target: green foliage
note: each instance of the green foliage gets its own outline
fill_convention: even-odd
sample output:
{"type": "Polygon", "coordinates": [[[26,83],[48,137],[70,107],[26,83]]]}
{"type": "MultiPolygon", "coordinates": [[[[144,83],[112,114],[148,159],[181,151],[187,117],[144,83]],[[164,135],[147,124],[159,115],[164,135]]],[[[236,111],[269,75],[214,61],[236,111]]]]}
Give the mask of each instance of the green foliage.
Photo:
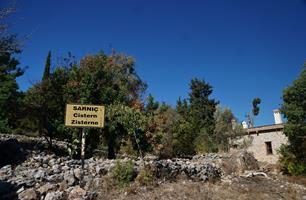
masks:
{"type": "Polygon", "coordinates": [[[23,74],[23,70],[19,67],[19,61],[14,57],[21,52],[20,42],[15,34],[11,34],[7,29],[7,25],[5,22],[6,17],[14,10],[10,8],[1,8],[0,11],[0,111],[0,132],[9,132],[13,129],[17,127],[20,112],[19,108],[21,103],[20,99],[22,95],[18,90],[18,85],[15,79],[23,74]]]}
{"type": "Polygon", "coordinates": [[[146,88],[146,84],[138,77],[135,70],[133,58],[122,55],[115,55],[107,56],[103,53],[95,55],[86,56],[78,63],[72,55],[70,54],[60,62],[53,72],[50,71],[51,59],[50,51],[46,59],[45,70],[42,81],[34,85],[27,92],[24,100],[27,105],[27,115],[24,120],[25,127],[34,131],[38,131],[47,138],[49,143],[52,144],[52,138],[68,139],[72,142],[76,139],[75,136],[80,137],[80,134],[76,134],[76,129],[64,127],[64,115],[66,102],[67,103],[101,104],[106,106],[106,119],[107,125],[103,130],[97,129],[89,129],[86,138],[86,154],[91,155],[99,147],[103,148],[108,147],[108,157],[113,158],[120,147],[122,139],[132,138],[131,140],[134,146],[138,151],[146,146],[143,134],[146,122],[146,118],[140,111],[143,107],[141,97],[146,88]]]}
{"type": "Polygon", "coordinates": [[[197,152],[202,153],[217,151],[217,146],[216,141],[214,135],[215,123],[214,114],[218,103],[214,99],[210,99],[210,95],[212,94],[212,88],[209,84],[204,81],[196,79],[192,79],[190,85],[189,104],[185,98],[183,101],[180,98],[177,102],[176,110],[180,116],[179,118],[173,126],[173,147],[174,155],[179,156],[183,156],[192,155],[197,152]]]}
{"type": "Polygon", "coordinates": [[[177,102],[176,109],[176,110],[182,117],[187,118],[187,116],[189,112],[188,108],[189,110],[188,104],[186,99],[183,100],[183,101],[179,98],[177,102]]]}
{"type": "Polygon", "coordinates": [[[215,124],[214,115],[216,108],[217,103],[214,99],[210,99],[209,97],[212,93],[212,88],[209,84],[204,81],[196,79],[192,79],[190,86],[191,91],[189,95],[190,105],[190,116],[188,120],[192,124],[192,129],[196,135],[196,148],[200,154],[201,153],[216,151],[216,147],[214,139],[214,134],[215,124]],[[208,145],[205,147],[202,145],[208,145]]]}
{"type": "Polygon", "coordinates": [[[140,110],[119,104],[115,104],[113,105],[109,105],[106,110],[106,115],[107,125],[105,128],[105,132],[104,134],[107,139],[108,143],[109,153],[109,157],[115,157],[115,153],[119,151],[122,140],[126,141],[129,139],[133,144],[133,148],[137,150],[141,155],[143,150],[147,150],[149,144],[148,144],[144,134],[147,124],[147,118],[140,110]]]}
{"type": "MultiPolygon", "coordinates": [[[[302,167],[301,162],[305,167],[306,163],[306,103],[306,67],[305,65],[299,77],[294,81],[292,85],[285,89],[283,93],[283,103],[281,111],[287,119],[287,123],[285,124],[284,133],[289,139],[289,145],[288,150],[294,157],[290,168],[299,171],[302,167]]],[[[287,162],[285,166],[290,167],[287,162]]]]}
{"type": "Polygon", "coordinates": [[[258,106],[261,102],[261,99],[259,98],[254,98],[252,102],[253,109],[252,110],[253,115],[256,116],[259,114],[259,110],[260,110],[258,106]]]}
{"type": "Polygon", "coordinates": [[[280,166],[282,171],[285,173],[289,173],[288,171],[288,167],[289,163],[290,163],[294,162],[295,158],[295,156],[290,152],[289,147],[288,145],[282,144],[278,150],[277,151],[280,156],[279,159],[280,166]]]}
{"type": "Polygon", "coordinates": [[[295,176],[304,175],[305,173],[305,171],[306,167],[304,163],[296,161],[297,162],[290,162],[288,166],[288,172],[293,175],[295,176]]]}
{"type": "Polygon", "coordinates": [[[200,133],[195,140],[195,150],[198,154],[202,154],[210,152],[217,152],[218,150],[218,144],[214,138],[206,132],[206,129],[202,129],[204,130],[200,132],[200,133]]]}
{"type": "Polygon", "coordinates": [[[305,166],[306,165],[302,162],[297,160],[296,156],[292,153],[291,146],[283,144],[282,144],[280,148],[279,147],[278,152],[280,155],[279,162],[281,169],[284,173],[286,173],[294,175],[302,175],[306,173],[305,166]]]}
{"type": "Polygon", "coordinates": [[[117,161],[114,167],[111,172],[112,174],[113,179],[115,180],[115,184],[120,188],[127,186],[130,182],[134,180],[135,176],[134,165],[132,161],[124,162],[117,161]]]}
{"type": "Polygon", "coordinates": [[[175,110],[171,108],[172,107],[163,102],[160,104],[156,102],[155,104],[160,106],[152,112],[146,112],[147,118],[147,126],[145,134],[146,134],[147,139],[150,144],[150,147],[149,152],[153,153],[159,157],[160,158],[171,158],[172,156],[173,133],[172,130],[173,123],[177,120],[177,116],[178,116],[175,110]]]}
{"type": "Polygon", "coordinates": [[[261,99],[259,98],[254,98],[252,101],[252,112],[249,112],[246,116],[247,119],[246,120],[249,128],[250,127],[254,127],[254,121],[255,117],[259,114],[260,108],[257,106],[261,103],[261,99]]]}
{"type": "Polygon", "coordinates": [[[239,143],[239,148],[243,149],[247,149],[248,148],[252,145],[253,141],[253,137],[251,136],[249,136],[245,138],[244,137],[241,143],[239,143]]]}
{"type": "Polygon", "coordinates": [[[48,80],[50,76],[51,60],[51,51],[49,51],[46,59],[45,67],[42,80],[48,80]]]}
{"type": "Polygon", "coordinates": [[[145,109],[147,113],[151,113],[157,110],[159,106],[159,103],[154,101],[154,97],[150,94],[149,95],[147,98],[147,102],[146,107],[145,109]]]}
{"type": "Polygon", "coordinates": [[[141,169],[136,178],[135,181],[141,185],[142,186],[149,186],[154,185],[155,181],[155,178],[153,170],[150,166],[146,166],[142,169],[141,169]]]}
{"type": "Polygon", "coordinates": [[[135,146],[130,138],[126,139],[123,139],[121,142],[120,147],[120,151],[119,149],[120,154],[134,156],[138,156],[139,154],[138,150],[139,151],[137,147],[135,149],[135,146]]]}
{"type": "Polygon", "coordinates": [[[196,136],[195,132],[193,130],[192,124],[184,119],[180,119],[174,124],[173,129],[174,138],[173,143],[173,152],[175,156],[183,157],[196,154],[195,153],[195,145],[194,143],[196,136]]]}
{"type": "Polygon", "coordinates": [[[214,139],[218,146],[218,150],[224,152],[228,151],[230,146],[230,139],[233,138],[238,135],[237,130],[240,130],[236,127],[240,125],[234,123],[236,120],[232,112],[229,108],[225,108],[223,109],[219,106],[217,106],[216,111],[214,116],[216,123],[214,132],[214,139]]]}
{"type": "MultiPolygon", "coordinates": [[[[71,132],[68,128],[64,127],[64,118],[65,106],[64,91],[63,87],[66,83],[68,79],[67,78],[68,71],[61,68],[57,68],[52,74],[45,68],[45,75],[42,80],[42,81],[34,85],[26,93],[24,99],[26,115],[24,121],[31,122],[26,124],[24,123],[27,128],[34,131],[38,131],[41,135],[45,137],[49,145],[49,148],[52,148],[52,139],[55,138],[62,139],[66,138],[70,138],[71,132]]],[[[50,52],[49,52],[46,63],[47,69],[50,64],[50,52]]]]}
{"type": "Polygon", "coordinates": [[[195,129],[194,131],[199,133],[203,127],[209,135],[212,135],[215,127],[214,114],[216,109],[216,105],[219,103],[214,100],[215,99],[210,99],[209,97],[212,93],[212,88],[209,84],[204,81],[196,79],[192,79],[194,80],[191,80],[190,88],[191,92],[189,93],[190,107],[190,121],[193,125],[195,129]]]}

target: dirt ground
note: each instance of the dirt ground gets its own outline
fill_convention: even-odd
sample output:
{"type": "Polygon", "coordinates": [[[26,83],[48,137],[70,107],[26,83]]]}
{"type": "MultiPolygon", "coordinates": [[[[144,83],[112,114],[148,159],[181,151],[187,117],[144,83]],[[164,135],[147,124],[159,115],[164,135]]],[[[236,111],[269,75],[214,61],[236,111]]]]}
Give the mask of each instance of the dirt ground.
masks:
{"type": "Polygon", "coordinates": [[[127,187],[119,190],[117,189],[109,189],[102,188],[98,193],[97,199],[136,200],[181,200],[185,199],[200,200],[222,200],[226,199],[233,200],[255,200],[253,199],[276,200],[282,199],[291,200],[306,200],[306,178],[289,177],[291,178],[281,176],[281,177],[268,178],[262,177],[252,177],[246,178],[242,177],[230,178],[224,181],[220,181],[213,183],[194,182],[187,180],[178,180],[174,182],[165,182],[161,183],[156,186],[146,187],[140,187],[133,185],[127,187]]]}

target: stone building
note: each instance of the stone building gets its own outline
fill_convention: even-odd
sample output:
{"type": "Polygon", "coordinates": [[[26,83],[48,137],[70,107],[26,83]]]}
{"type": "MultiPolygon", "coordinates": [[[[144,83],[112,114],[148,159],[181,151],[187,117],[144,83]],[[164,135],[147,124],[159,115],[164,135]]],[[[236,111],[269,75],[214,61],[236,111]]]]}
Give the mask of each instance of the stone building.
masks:
{"type": "Polygon", "coordinates": [[[246,147],[247,151],[252,152],[257,160],[260,161],[269,163],[273,164],[277,163],[279,156],[277,152],[281,144],[285,144],[288,142],[287,138],[283,133],[284,124],[282,122],[281,116],[279,110],[273,110],[274,114],[275,124],[271,125],[260,126],[246,129],[247,134],[236,140],[234,144],[239,144],[246,147]]]}

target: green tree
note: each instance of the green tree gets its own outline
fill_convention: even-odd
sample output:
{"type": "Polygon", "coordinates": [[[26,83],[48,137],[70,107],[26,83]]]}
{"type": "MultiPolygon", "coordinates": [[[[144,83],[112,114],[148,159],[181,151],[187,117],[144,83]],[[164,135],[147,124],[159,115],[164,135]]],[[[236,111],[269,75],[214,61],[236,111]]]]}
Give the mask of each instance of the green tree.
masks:
{"type": "Polygon", "coordinates": [[[19,62],[14,56],[21,53],[21,46],[20,42],[15,34],[11,34],[7,29],[8,27],[6,21],[7,16],[15,10],[12,8],[1,8],[0,11],[0,111],[1,109],[0,118],[0,132],[9,132],[18,125],[15,123],[18,121],[20,110],[17,109],[20,108],[20,99],[22,95],[18,90],[18,85],[15,79],[22,75],[24,71],[18,66],[19,62]]]}
{"type": "Polygon", "coordinates": [[[178,119],[178,115],[176,111],[170,106],[163,102],[159,107],[155,115],[154,114],[154,119],[156,126],[154,132],[155,141],[153,142],[154,146],[154,150],[155,154],[159,156],[161,158],[169,158],[173,156],[173,130],[172,128],[174,124],[178,119]]]}
{"type": "Polygon", "coordinates": [[[42,80],[48,80],[50,76],[51,59],[51,51],[49,51],[46,59],[45,67],[42,80]]]}
{"type": "Polygon", "coordinates": [[[196,154],[195,147],[195,139],[197,136],[193,130],[192,124],[185,119],[181,118],[173,124],[173,151],[174,156],[183,157],[185,157],[196,154]]]}
{"type": "MultiPolygon", "coordinates": [[[[69,79],[66,85],[64,86],[67,102],[75,103],[98,104],[102,104],[106,106],[106,110],[111,109],[111,105],[118,105],[120,107],[132,108],[138,110],[143,110],[142,96],[146,88],[146,85],[136,73],[134,59],[125,55],[113,54],[110,56],[100,53],[101,54],[87,56],[80,60],[80,64],[72,67],[69,72],[69,79]]],[[[127,123],[116,121],[116,123],[106,115],[106,127],[102,130],[90,129],[86,137],[88,150],[92,151],[98,147],[104,150],[107,146],[107,153],[109,158],[114,158],[119,150],[122,143],[122,138],[126,138],[126,134],[131,133],[132,127],[127,127],[127,123]],[[98,137],[98,135],[102,135],[102,137],[98,137]]],[[[125,119],[132,116],[119,111],[122,115],[121,117],[125,119]]],[[[137,144],[135,138],[127,137],[135,144],[137,144]]],[[[140,132],[136,131],[134,133],[139,135],[138,139],[141,138],[140,132]]]]}
{"type": "Polygon", "coordinates": [[[229,150],[231,143],[230,145],[231,140],[240,136],[244,133],[242,128],[241,125],[237,124],[235,116],[229,108],[225,108],[223,109],[219,106],[218,105],[215,114],[215,122],[216,120],[214,139],[215,137],[215,141],[218,146],[218,150],[222,152],[226,152],[229,150]]]}
{"type": "Polygon", "coordinates": [[[150,94],[149,95],[147,98],[147,102],[146,107],[145,109],[147,113],[151,113],[157,110],[159,106],[159,103],[154,101],[154,97],[150,94]]]}
{"type": "Polygon", "coordinates": [[[215,99],[210,99],[210,95],[212,94],[212,86],[202,80],[196,79],[191,80],[190,88],[191,92],[189,93],[190,109],[190,115],[189,119],[192,125],[194,131],[197,137],[195,141],[194,140],[196,147],[196,151],[201,153],[215,151],[217,150],[213,137],[214,133],[215,125],[214,114],[218,103],[215,99]]]}
{"type": "MultiPolygon", "coordinates": [[[[113,109],[113,105],[117,105],[119,116],[106,115],[106,125],[103,130],[97,129],[88,129],[86,136],[87,145],[86,149],[89,156],[98,148],[105,149],[107,146],[108,156],[113,158],[122,144],[122,138],[130,139],[137,147],[135,137],[126,136],[135,133],[140,141],[143,133],[133,126],[136,122],[132,120],[133,113],[138,116],[138,114],[134,112],[143,110],[142,95],[146,88],[146,84],[139,78],[135,70],[134,62],[133,58],[122,55],[115,54],[108,56],[102,53],[87,56],[81,59],[79,63],[70,54],[60,62],[53,72],[50,72],[51,58],[51,53],[49,53],[46,60],[44,75],[41,81],[29,89],[25,98],[32,112],[28,112],[32,121],[34,130],[39,130],[43,135],[47,136],[50,144],[52,138],[63,138],[67,137],[72,141],[80,141],[80,135],[77,129],[64,127],[64,115],[66,103],[104,104],[108,113],[113,109]],[[126,121],[119,121],[130,117],[130,124],[126,121]],[[120,107],[128,113],[120,112],[120,107]]],[[[141,143],[138,143],[142,149],[141,143]]]]}
{"type": "Polygon", "coordinates": [[[53,148],[52,147],[52,139],[57,138],[61,139],[66,138],[65,132],[64,121],[65,102],[63,85],[67,84],[67,71],[62,68],[57,68],[52,74],[50,71],[51,59],[50,61],[51,52],[49,52],[47,57],[43,76],[41,81],[29,88],[25,95],[24,101],[26,105],[27,113],[25,119],[27,123],[28,121],[27,128],[33,131],[38,131],[40,135],[45,137],[49,145],[49,149],[53,148]]]}
{"type": "Polygon", "coordinates": [[[190,107],[186,99],[183,100],[182,101],[180,97],[177,101],[176,107],[176,111],[178,114],[178,120],[174,121],[172,128],[173,136],[173,152],[174,156],[183,157],[189,156],[195,154],[195,146],[194,142],[195,142],[196,135],[193,129],[192,125],[190,121],[190,113],[189,115],[190,107]]]}
{"type": "Polygon", "coordinates": [[[252,101],[252,112],[250,112],[250,113],[246,115],[248,127],[254,127],[254,121],[255,117],[259,114],[260,109],[258,105],[261,103],[261,99],[257,97],[258,98],[254,98],[252,101]]]}
{"type": "Polygon", "coordinates": [[[179,115],[180,114],[182,116],[187,117],[188,113],[188,103],[186,99],[185,98],[182,102],[181,98],[179,98],[176,105],[176,109],[179,115]]]}
{"type": "Polygon", "coordinates": [[[261,99],[259,98],[254,98],[252,102],[253,107],[252,112],[254,116],[257,116],[259,113],[260,108],[257,106],[261,103],[261,99]]]}
{"type": "Polygon", "coordinates": [[[147,123],[147,119],[144,113],[143,113],[138,109],[128,107],[121,104],[115,104],[111,105],[108,105],[106,112],[106,116],[107,124],[106,130],[104,132],[105,140],[108,144],[108,158],[115,158],[120,149],[125,146],[132,145],[132,149],[138,155],[142,155],[144,151],[146,151],[149,146],[145,137],[146,137],[144,133],[146,128],[147,123]],[[127,141],[133,142],[131,144],[127,141]]]}
{"type": "Polygon", "coordinates": [[[214,137],[215,123],[214,115],[218,102],[213,99],[210,99],[210,95],[212,94],[212,88],[209,84],[204,81],[197,79],[192,79],[190,85],[189,102],[179,99],[177,102],[176,110],[179,115],[179,117],[173,125],[173,151],[175,156],[189,156],[195,154],[196,152],[201,153],[215,151],[217,151],[216,137],[214,137]]]}
{"type": "MultiPolygon", "coordinates": [[[[303,170],[297,170],[300,174],[305,173],[306,163],[306,62],[302,71],[299,77],[294,81],[292,85],[286,88],[283,92],[283,102],[282,106],[281,111],[287,119],[284,129],[284,134],[289,138],[288,152],[291,156],[290,162],[284,163],[287,166],[283,166],[289,170],[294,171],[294,169],[305,169],[303,170]]],[[[287,155],[283,154],[281,155],[284,157],[287,155]]]]}

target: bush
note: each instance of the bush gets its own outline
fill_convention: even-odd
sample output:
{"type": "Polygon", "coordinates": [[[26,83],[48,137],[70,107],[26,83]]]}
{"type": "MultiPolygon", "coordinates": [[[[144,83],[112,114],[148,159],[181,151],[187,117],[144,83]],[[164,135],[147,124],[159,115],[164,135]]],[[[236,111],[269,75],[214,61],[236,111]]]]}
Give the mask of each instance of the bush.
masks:
{"type": "Polygon", "coordinates": [[[134,170],[134,165],[132,161],[124,162],[117,161],[113,169],[112,170],[112,176],[114,180],[116,185],[120,188],[127,186],[135,177],[136,174],[134,170]]]}
{"type": "Polygon", "coordinates": [[[288,145],[283,145],[285,144],[281,145],[279,149],[278,150],[278,154],[280,154],[279,161],[280,168],[283,173],[287,174],[289,173],[288,168],[289,163],[293,162],[295,159],[294,155],[291,153],[290,153],[288,145]]]}
{"type": "Polygon", "coordinates": [[[154,185],[155,181],[154,173],[151,167],[149,166],[144,167],[142,170],[141,170],[136,178],[136,182],[143,186],[147,186],[154,185]]]}
{"type": "Polygon", "coordinates": [[[279,162],[281,170],[285,173],[297,176],[297,175],[301,175],[305,174],[306,170],[306,167],[304,163],[300,161],[298,161],[293,153],[291,153],[291,152],[288,145],[281,145],[281,146],[278,151],[278,152],[280,155],[279,162]]]}
{"type": "Polygon", "coordinates": [[[305,172],[305,165],[301,162],[291,162],[289,163],[287,168],[289,173],[295,176],[303,175],[305,172]]]}

